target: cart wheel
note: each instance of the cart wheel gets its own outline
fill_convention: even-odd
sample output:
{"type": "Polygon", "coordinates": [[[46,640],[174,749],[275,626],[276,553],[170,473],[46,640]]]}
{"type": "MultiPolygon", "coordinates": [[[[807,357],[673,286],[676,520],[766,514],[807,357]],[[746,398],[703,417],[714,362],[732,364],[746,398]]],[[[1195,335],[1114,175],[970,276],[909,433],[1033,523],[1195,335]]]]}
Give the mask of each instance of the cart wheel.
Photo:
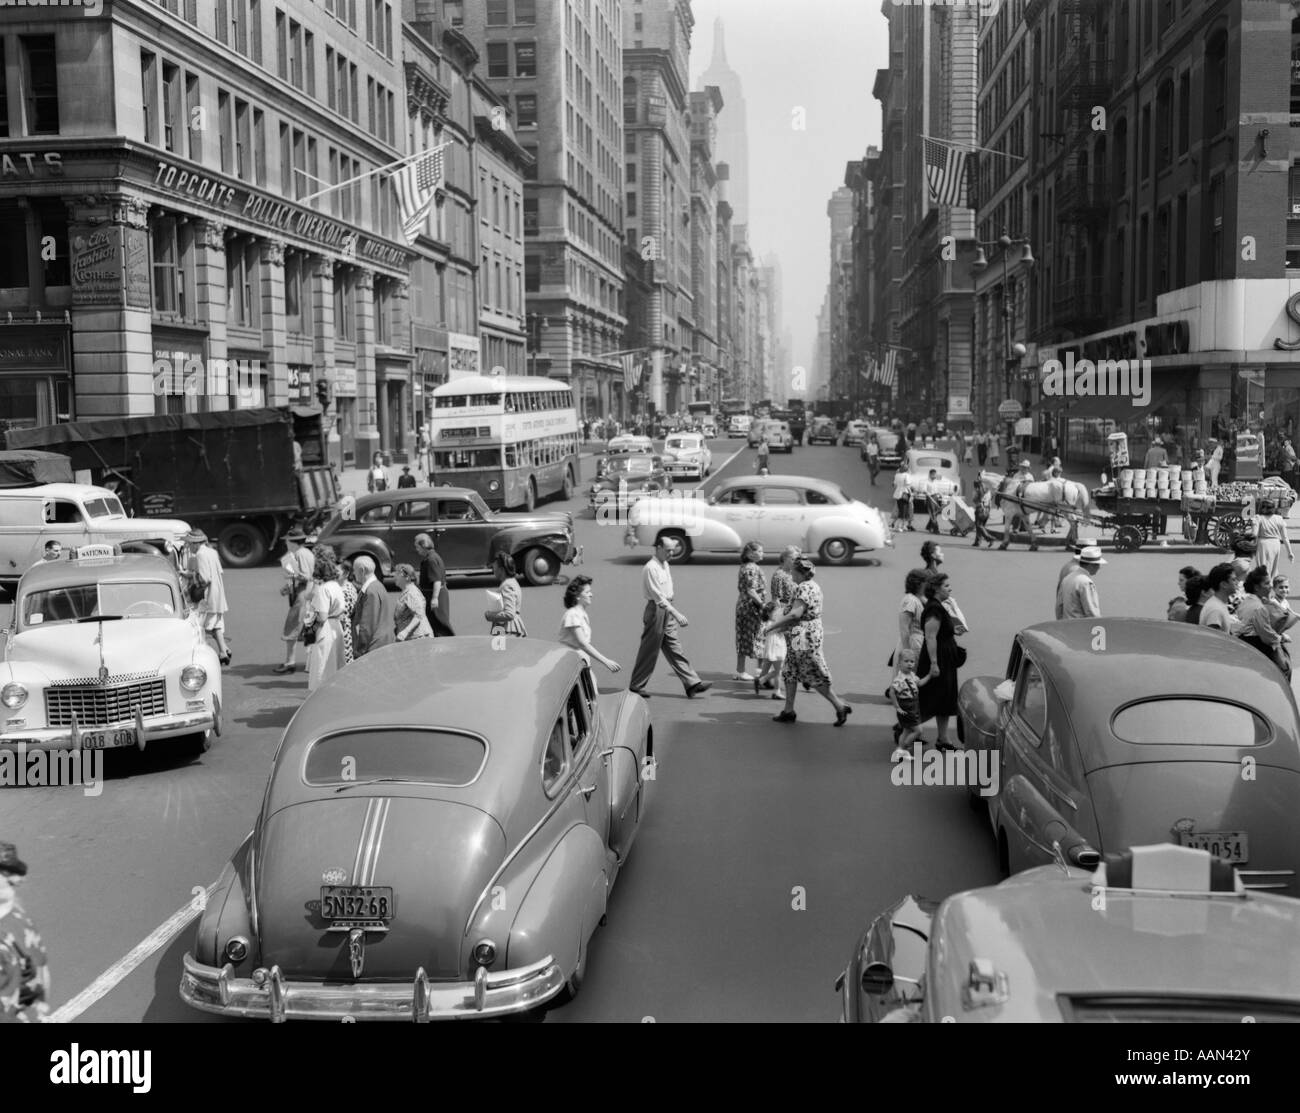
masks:
{"type": "Polygon", "coordinates": [[[1236,537],[1245,532],[1245,523],[1239,515],[1225,515],[1212,519],[1209,528],[1209,534],[1214,544],[1221,549],[1230,550],[1236,537]]]}
{"type": "Polygon", "coordinates": [[[1131,525],[1125,525],[1118,528],[1115,534],[1114,544],[1117,551],[1122,552],[1129,552],[1137,550],[1142,544],[1144,540],[1144,532],[1141,528],[1131,525]]]}

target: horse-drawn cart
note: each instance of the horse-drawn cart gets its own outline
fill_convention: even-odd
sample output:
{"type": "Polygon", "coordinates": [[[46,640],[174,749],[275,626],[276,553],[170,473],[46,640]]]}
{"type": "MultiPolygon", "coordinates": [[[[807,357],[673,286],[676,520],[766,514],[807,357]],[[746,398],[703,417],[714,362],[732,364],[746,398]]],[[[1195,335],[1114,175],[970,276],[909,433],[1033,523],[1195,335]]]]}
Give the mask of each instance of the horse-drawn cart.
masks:
{"type": "Polygon", "coordinates": [[[1147,542],[1156,540],[1167,532],[1167,520],[1170,512],[1177,509],[1177,502],[1166,499],[1118,495],[1114,489],[1100,488],[1093,491],[1094,521],[1102,531],[1113,531],[1115,550],[1122,552],[1134,551],[1147,542]]]}
{"type": "Polygon", "coordinates": [[[1266,481],[1261,484],[1226,484],[1205,494],[1181,493],[1179,498],[1139,497],[1120,494],[1111,486],[1092,491],[1093,504],[1101,511],[1095,515],[1102,530],[1113,530],[1116,550],[1123,552],[1135,550],[1145,543],[1160,540],[1168,533],[1167,518],[1175,512],[1182,515],[1181,541],[1229,550],[1254,535],[1251,520],[1258,501],[1266,497],[1273,501],[1285,516],[1296,500],[1296,492],[1279,481],[1266,481]]]}

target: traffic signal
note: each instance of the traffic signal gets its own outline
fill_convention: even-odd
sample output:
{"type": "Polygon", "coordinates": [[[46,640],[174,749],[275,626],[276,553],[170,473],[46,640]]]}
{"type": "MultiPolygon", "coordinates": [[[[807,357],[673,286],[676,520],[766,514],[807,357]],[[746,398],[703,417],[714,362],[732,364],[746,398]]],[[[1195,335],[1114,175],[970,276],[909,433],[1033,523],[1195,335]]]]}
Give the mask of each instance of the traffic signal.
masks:
{"type": "Polygon", "coordinates": [[[325,378],[321,378],[316,381],[316,395],[321,407],[327,409],[330,403],[330,399],[331,389],[329,380],[325,378]]]}

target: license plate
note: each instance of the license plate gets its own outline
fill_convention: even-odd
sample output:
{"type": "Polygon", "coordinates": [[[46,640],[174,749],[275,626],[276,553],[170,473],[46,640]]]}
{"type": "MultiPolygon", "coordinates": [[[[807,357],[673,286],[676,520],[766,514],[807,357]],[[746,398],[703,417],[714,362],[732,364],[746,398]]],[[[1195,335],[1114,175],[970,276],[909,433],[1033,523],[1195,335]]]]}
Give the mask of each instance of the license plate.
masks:
{"type": "Polygon", "coordinates": [[[387,921],[393,917],[394,900],[392,887],[350,886],[321,886],[320,893],[322,915],[326,920],[387,921]]]}
{"type": "Polygon", "coordinates": [[[123,730],[110,731],[84,732],[81,736],[81,741],[83,748],[94,749],[101,749],[136,745],[135,731],[123,730]]]}
{"type": "Polygon", "coordinates": [[[1248,840],[1247,833],[1238,831],[1200,832],[1184,833],[1180,835],[1181,845],[1204,850],[1225,861],[1236,863],[1243,863],[1249,861],[1248,840]]]}

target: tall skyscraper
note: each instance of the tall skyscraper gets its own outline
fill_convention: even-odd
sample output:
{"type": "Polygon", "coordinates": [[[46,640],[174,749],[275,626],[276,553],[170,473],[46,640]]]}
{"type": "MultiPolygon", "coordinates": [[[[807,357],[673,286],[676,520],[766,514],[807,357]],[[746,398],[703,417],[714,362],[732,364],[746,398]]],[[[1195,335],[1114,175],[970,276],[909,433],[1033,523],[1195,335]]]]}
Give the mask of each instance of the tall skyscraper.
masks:
{"type": "Polygon", "coordinates": [[[726,58],[724,25],[720,18],[714,21],[713,53],[708,68],[700,78],[700,87],[717,86],[720,90],[724,106],[718,117],[718,133],[715,159],[730,166],[730,198],[734,225],[749,224],[747,112],[739,75],[729,65],[726,58]]]}

